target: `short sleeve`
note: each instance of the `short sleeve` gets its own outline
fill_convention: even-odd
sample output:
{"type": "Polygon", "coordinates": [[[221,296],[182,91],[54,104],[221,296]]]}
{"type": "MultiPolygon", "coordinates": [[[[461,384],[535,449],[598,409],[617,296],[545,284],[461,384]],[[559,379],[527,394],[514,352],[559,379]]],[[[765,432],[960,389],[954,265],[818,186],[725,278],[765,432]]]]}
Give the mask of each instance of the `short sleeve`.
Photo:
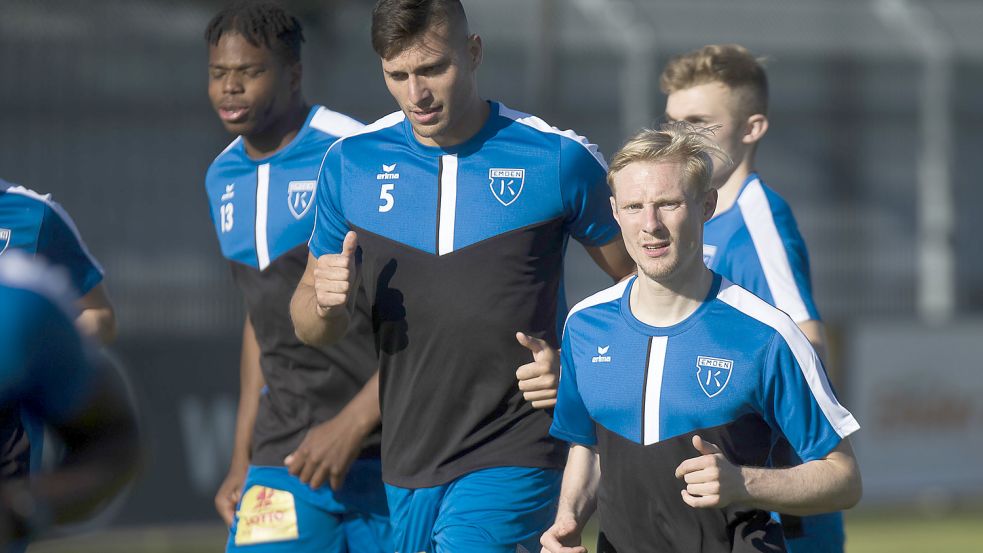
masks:
{"type": "Polygon", "coordinates": [[[55,203],[46,204],[44,216],[38,238],[37,252],[51,263],[65,268],[68,272],[73,285],[82,297],[103,280],[103,270],[96,260],[89,252],[70,216],[61,206],[55,203]]]}
{"type": "Polygon", "coordinates": [[[311,254],[317,257],[327,254],[335,254],[341,251],[344,238],[349,229],[342,205],[342,158],[341,153],[343,140],[337,140],[328,150],[321,165],[317,179],[315,220],[313,232],[308,244],[311,254]]]}
{"type": "Polygon", "coordinates": [[[762,376],[763,380],[761,403],[762,415],[769,424],[783,433],[800,458],[805,462],[822,458],[835,448],[843,438],[860,428],[852,414],[838,402],[819,359],[805,337],[796,329],[792,330],[798,333],[790,337],[791,343],[779,333],[775,335],[762,376]]]}
{"type": "Polygon", "coordinates": [[[786,216],[783,214],[775,218],[788,258],[795,287],[806,310],[805,314],[793,318],[799,323],[809,320],[821,320],[819,313],[814,300],[812,290],[810,266],[807,248],[790,210],[786,216]]]}
{"type": "Polygon", "coordinates": [[[569,340],[570,332],[565,332],[561,348],[561,371],[557,402],[554,412],[554,419],[550,431],[553,436],[568,442],[589,446],[596,445],[597,440],[594,422],[587,410],[577,385],[576,370],[573,360],[569,340]]]}
{"type": "Polygon", "coordinates": [[[590,247],[602,246],[612,241],[619,234],[620,229],[613,217],[610,201],[610,191],[606,182],[607,167],[602,156],[595,145],[587,143],[582,137],[572,138],[560,137],[560,186],[565,213],[565,223],[568,233],[584,245],[590,247]]]}

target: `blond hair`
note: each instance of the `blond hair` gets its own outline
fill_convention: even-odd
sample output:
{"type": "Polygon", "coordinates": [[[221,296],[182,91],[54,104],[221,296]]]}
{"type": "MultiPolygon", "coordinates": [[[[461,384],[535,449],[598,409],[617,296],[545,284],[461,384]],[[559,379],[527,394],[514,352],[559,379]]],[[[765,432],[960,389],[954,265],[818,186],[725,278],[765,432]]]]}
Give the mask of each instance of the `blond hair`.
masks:
{"type": "Polygon", "coordinates": [[[666,123],[657,129],[644,129],[628,139],[624,145],[610,159],[606,181],[614,192],[614,175],[632,163],[641,162],[675,162],[683,165],[683,174],[689,184],[696,187],[697,191],[702,194],[712,189],[713,157],[718,158],[724,166],[733,163],[728,155],[708,137],[715,129],[697,126],[683,121],[666,123]]]}
{"type": "Polygon", "coordinates": [[[668,94],[703,84],[719,82],[733,91],[737,98],[736,106],[742,111],[737,116],[746,117],[755,114],[767,114],[768,100],[768,84],[764,66],[764,58],[755,58],[745,47],[735,44],[708,45],[693,51],[673,57],[660,75],[660,87],[663,93],[668,94]]]}

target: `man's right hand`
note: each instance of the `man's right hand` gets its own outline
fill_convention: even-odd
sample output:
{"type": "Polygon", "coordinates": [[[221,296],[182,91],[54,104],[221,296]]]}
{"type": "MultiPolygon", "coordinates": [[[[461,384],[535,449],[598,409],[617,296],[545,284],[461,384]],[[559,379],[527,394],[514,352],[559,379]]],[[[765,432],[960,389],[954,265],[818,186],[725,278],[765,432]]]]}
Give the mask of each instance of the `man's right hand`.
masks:
{"type": "Polygon", "coordinates": [[[314,283],[317,314],[325,319],[334,308],[346,306],[350,295],[353,290],[356,276],[355,257],[355,252],[357,248],[357,234],[350,230],[346,235],[343,243],[342,250],[339,254],[327,254],[317,258],[317,264],[314,271],[314,283]]]}
{"type": "Polygon", "coordinates": [[[236,508],[241,498],[244,484],[248,470],[248,465],[244,466],[238,466],[234,463],[229,472],[217,491],[214,501],[216,509],[228,527],[232,525],[236,508]]]}
{"type": "Polygon", "coordinates": [[[540,542],[543,547],[540,553],[587,553],[587,548],[581,545],[581,530],[573,516],[565,516],[561,514],[557,516],[555,523],[542,535],[540,542]]]}

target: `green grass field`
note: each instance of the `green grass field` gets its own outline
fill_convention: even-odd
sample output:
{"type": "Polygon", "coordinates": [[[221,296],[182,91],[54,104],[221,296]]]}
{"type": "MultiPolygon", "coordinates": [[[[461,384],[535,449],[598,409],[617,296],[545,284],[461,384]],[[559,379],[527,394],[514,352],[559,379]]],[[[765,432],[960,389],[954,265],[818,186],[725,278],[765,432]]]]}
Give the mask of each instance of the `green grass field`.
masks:
{"type": "MultiPolygon", "coordinates": [[[[983,553],[983,509],[930,516],[912,513],[886,513],[864,512],[850,513],[847,518],[847,553],[983,553]]],[[[225,532],[221,526],[190,526],[184,527],[131,529],[106,532],[66,539],[44,541],[30,547],[27,553],[215,553],[224,550],[225,532]]]]}

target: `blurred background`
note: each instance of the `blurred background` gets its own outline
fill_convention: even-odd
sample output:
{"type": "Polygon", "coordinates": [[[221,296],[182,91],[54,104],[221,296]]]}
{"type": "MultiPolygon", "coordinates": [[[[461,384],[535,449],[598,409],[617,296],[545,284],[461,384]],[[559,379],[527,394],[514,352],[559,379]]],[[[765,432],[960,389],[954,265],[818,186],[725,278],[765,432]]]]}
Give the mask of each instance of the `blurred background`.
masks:
{"type": "MultiPolygon", "coordinates": [[[[475,31],[484,37],[485,53],[479,80],[485,96],[585,135],[610,155],[628,134],[659,119],[665,106],[657,78],[668,57],[710,43],[738,42],[766,58],[771,87],[770,128],[757,156],[763,178],[790,201],[810,250],[815,295],[833,338],[830,368],[840,395],[864,427],[854,440],[865,479],[865,499],[848,517],[848,552],[983,551],[983,237],[976,225],[983,195],[978,172],[983,138],[983,2],[976,0],[679,0],[463,0],[475,31]]],[[[0,9],[0,177],[53,196],[72,214],[91,250],[104,265],[121,326],[116,350],[129,369],[150,450],[145,471],[126,496],[82,537],[38,543],[30,551],[221,551],[225,533],[211,501],[227,469],[233,439],[243,307],[216,244],[202,182],[207,165],[229,141],[207,102],[205,24],[224,2],[179,0],[3,0],[0,9]]],[[[368,122],[395,110],[369,42],[369,0],[283,1],[305,23],[305,98],[368,122]]],[[[571,303],[609,284],[578,245],[571,243],[566,270],[571,303]]]]}

